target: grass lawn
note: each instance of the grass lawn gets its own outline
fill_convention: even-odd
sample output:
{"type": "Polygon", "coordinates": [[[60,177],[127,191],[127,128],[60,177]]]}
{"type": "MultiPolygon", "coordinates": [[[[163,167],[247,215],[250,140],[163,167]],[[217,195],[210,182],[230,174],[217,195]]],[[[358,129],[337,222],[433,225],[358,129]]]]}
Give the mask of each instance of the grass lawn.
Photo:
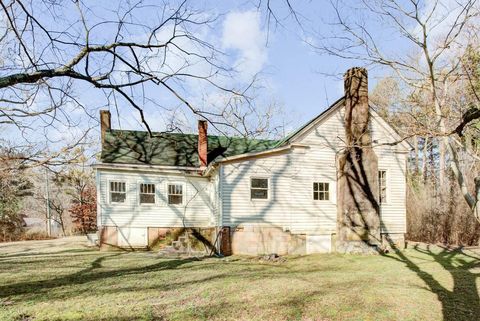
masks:
{"type": "Polygon", "coordinates": [[[480,320],[480,304],[478,295],[480,288],[480,255],[470,251],[447,251],[437,247],[418,247],[385,256],[360,256],[335,254],[287,257],[286,263],[263,262],[256,258],[232,257],[225,259],[208,258],[199,260],[187,259],[164,259],[151,252],[102,252],[84,247],[79,241],[65,240],[23,242],[0,245],[0,320],[246,320],[480,320]]]}

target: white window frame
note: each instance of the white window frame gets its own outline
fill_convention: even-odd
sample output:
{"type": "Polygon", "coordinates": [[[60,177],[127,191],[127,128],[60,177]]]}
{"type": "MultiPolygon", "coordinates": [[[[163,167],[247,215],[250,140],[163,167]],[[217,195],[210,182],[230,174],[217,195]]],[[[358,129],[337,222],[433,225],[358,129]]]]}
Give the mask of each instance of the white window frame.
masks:
{"type": "Polygon", "coordinates": [[[109,179],[107,182],[108,204],[121,205],[126,205],[128,201],[128,185],[127,181],[120,179],[109,179]],[[112,182],[119,183],[124,183],[125,185],[125,201],[123,202],[116,202],[112,201],[111,193],[111,184],[112,182]]]}
{"type": "Polygon", "coordinates": [[[313,180],[311,184],[311,196],[313,201],[316,202],[332,202],[332,190],[331,185],[333,184],[329,181],[321,180],[313,180]],[[320,183],[324,184],[328,184],[328,199],[321,200],[319,199],[315,199],[314,196],[317,191],[315,191],[314,186],[315,183],[321,184],[320,183]]]}
{"type": "Polygon", "coordinates": [[[380,202],[380,180],[379,178],[378,185],[379,199],[379,203],[380,207],[382,205],[389,204],[389,175],[389,171],[385,169],[380,169],[382,168],[378,169],[377,177],[378,177],[380,172],[382,171],[385,172],[385,194],[385,198],[384,202],[380,202]]]}
{"type": "MultiPolygon", "coordinates": [[[[249,189],[249,193],[250,201],[255,202],[262,202],[270,200],[271,196],[271,190],[270,185],[271,187],[271,182],[270,177],[260,176],[251,176],[248,183],[249,189]],[[267,181],[267,198],[263,199],[264,198],[252,198],[252,193],[251,195],[252,187],[252,179],[266,179],[267,181]]],[[[254,189],[258,189],[260,188],[256,188],[254,189]]]]}
{"type": "Polygon", "coordinates": [[[157,185],[155,182],[147,181],[140,181],[136,183],[138,184],[137,185],[138,205],[143,206],[153,206],[157,205],[158,200],[157,202],[158,197],[157,194],[158,194],[157,191],[158,190],[157,185]],[[141,185],[143,184],[147,184],[154,185],[154,190],[155,190],[153,194],[154,196],[154,203],[143,203],[142,204],[140,195],[142,194],[141,191],[141,185]]]}
{"type": "Polygon", "coordinates": [[[166,203],[169,206],[180,207],[185,205],[186,193],[187,192],[186,188],[186,184],[183,182],[168,181],[165,183],[166,203]],[[169,201],[169,185],[178,185],[182,186],[182,203],[180,204],[170,204],[169,201]]]}

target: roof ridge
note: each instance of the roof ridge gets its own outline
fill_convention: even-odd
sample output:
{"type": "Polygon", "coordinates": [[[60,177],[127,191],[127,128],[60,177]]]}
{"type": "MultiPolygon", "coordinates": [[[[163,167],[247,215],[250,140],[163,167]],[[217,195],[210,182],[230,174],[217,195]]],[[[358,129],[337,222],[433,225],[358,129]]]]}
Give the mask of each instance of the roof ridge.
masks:
{"type": "MultiPolygon", "coordinates": [[[[254,141],[260,141],[277,142],[281,140],[277,139],[259,138],[254,138],[239,136],[214,135],[208,134],[207,137],[214,138],[218,138],[239,139],[244,139],[254,141]]],[[[153,134],[164,135],[168,135],[189,136],[196,137],[199,135],[197,134],[192,133],[172,132],[162,132],[154,131],[153,134]]],[[[111,129],[108,131],[113,132],[141,133],[148,134],[148,132],[146,131],[139,130],[117,129],[111,129]]]]}

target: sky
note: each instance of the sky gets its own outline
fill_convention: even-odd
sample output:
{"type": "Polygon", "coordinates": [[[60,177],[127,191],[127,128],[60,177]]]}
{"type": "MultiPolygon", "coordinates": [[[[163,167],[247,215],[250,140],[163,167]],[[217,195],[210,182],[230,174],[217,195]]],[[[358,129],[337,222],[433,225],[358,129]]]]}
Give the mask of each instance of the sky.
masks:
{"type": "MultiPolygon", "coordinates": [[[[260,92],[259,105],[273,102],[279,106],[282,112],[277,116],[277,120],[284,123],[286,133],[294,130],[317,115],[343,95],[343,82],[340,76],[349,68],[363,63],[350,61],[316,53],[305,41],[309,37],[303,28],[321,33],[330,31],[328,24],[332,19],[333,12],[326,1],[296,1],[294,7],[298,12],[301,22],[300,26],[292,16],[288,17],[288,12],[281,1],[277,1],[277,6],[272,8],[282,21],[278,24],[272,21],[268,22],[265,8],[257,8],[259,1],[233,0],[231,1],[215,2],[215,7],[211,6],[212,2],[206,1],[198,6],[206,12],[220,15],[217,27],[210,36],[210,42],[218,45],[221,50],[228,54],[231,63],[239,72],[238,78],[246,82],[255,75],[261,78],[263,88],[260,92]]],[[[132,113],[121,120],[120,126],[139,129],[138,115],[132,109],[132,113]]],[[[370,88],[374,87],[376,75],[373,71],[370,80],[370,88]]],[[[152,110],[151,113],[155,115],[158,111],[152,110]]],[[[154,124],[155,129],[162,130],[154,124]]],[[[192,129],[195,123],[190,122],[192,129]]],[[[160,118],[159,114],[153,118],[160,118]]]]}
{"type": "MultiPolygon", "coordinates": [[[[255,1],[228,1],[229,5],[222,9],[226,12],[223,24],[222,37],[222,42],[232,55],[243,61],[246,74],[252,74],[258,72],[267,79],[267,91],[276,102],[283,106],[287,132],[295,129],[316,116],[338,99],[343,96],[343,81],[341,77],[346,70],[351,67],[365,64],[359,61],[351,61],[317,53],[306,41],[310,41],[309,31],[313,30],[319,34],[328,34],[330,30],[329,22],[333,20],[333,11],[327,1],[296,1],[293,8],[298,11],[301,25],[291,16],[282,20],[280,25],[275,26],[274,22],[268,24],[265,10],[258,10],[255,1]]],[[[375,86],[376,78],[385,73],[372,71],[369,85],[371,89],[375,86]]],[[[285,17],[287,13],[284,6],[274,7],[280,18],[285,17]]]]}
{"type": "MultiPolygon", "coordinates": [[[[362,61],[348,60],[320,53],[308,44],[317,44],[322,37],[342,36],[340,29],[331,24],[335,19],[335,13],[329,1],[314,1],[306,0],[292,1],[299,22],[289,12],[285,6],[285,1],[272,1],[272,10],[279,19],[277,24],[272,16],[269,22],[266,7],[266,1],[256,0],[241,0],[219,1],[197,0],[189,2],[204,18],[217,17],[210,27],[198,26],[194,32],[200,38],[207,41],[224,54],[222,58],[225,65],[235,68],[234,77],[219,78],[220,83],[226,87],[248,84],[253,77],[258,77],[260,88],[255,93],[255,108],[262,114],[270,104],[275,104],[275,123],[285,125],[284,135],[289,133],[316,116],[343,95],[343,84],[342,75],[348,68],[365,65],[362,61]]],[[[60,124],[53,130],[49,128],[51,139],[61,143],[78,137],[84,128],[93,127],[91,134],[98,142],[99,134],[98,110],[108,108],[112,111],[112,124],[114,128],[144,130],[139,118],[139,113],[125,101],[119,100],[105,106],[105,97],[100,91],[86,84],[80,84],[75,88],[78,101],[90,108],[91,114],[86,118],[81,109],[67,108],[67,114],[78,120],[78,126],[68,127],[60,124]],[[117,118],[117,107],[120,112],[117,118]]],[[[164,131],[171,116],[183,121],[184,131],[194,131],[198,117],[189,112],[177,99],[160,87],[147,85],[144,98],[140,92],[131,94],[143,106],[148,123],[154,131],[164,131]],[[157,100],[162,107],[149,105],[149,98],[157,100]]],[[[200,82],[192,80],[182,84],[186,98],[196,106],[213,109],[223,104],[225,96],[200,82]]],[[[380,22],[373,22],[367,19],[367,26],[386,52],[402,54],[411,53],[410,44],[380,22]]],[[[103,16],[119,12],[112,4],[121,3],[116,1],[106,3],[93,0],[84,0],[89,26],[107,19],[103,16]]],[[[370,92],[374,88],[378,80],[390,74],[388,70],[368,65],[370,92]]],[[[75,19],[72,9],[64,8],[66,12],[58,16],[66,18],[53,21],[47,16],[38,15],[39,19],[54,28],[56,23],[68,25],[68,18],[75,19]]],[[[162,13],[145,7],[137,12],[134,19],[145,23],[158,17],[162,13]]],[[[98,41],[108,41],[113,32],[106,24],[100,24],[93,33],[98,41]]],[[[0,128],[0,133],[13,140],[18,139],[18,133],[11,129],[0,128]]],[[[345,10],[346,19],[362,18],[362,10],[345,10]]],[[[34,132],[28,134],[40,140],[45,133],[41,126],[32,126],[34,132]]],[[[188,70],[201,74],[207,72],[209,67],[199,63],[188,70]]],[[[144,40],[147,34],[134,31],[132,40],[144,40]]],[[[83,26],[77,23],[68,28],[81,33],[83,26]]],[[[174,56],[168,62],[174,66],[183,62],[174,56]]],[[[169,28],[157,33],[160,38],[169,36],[169,28]]],[[[162,62],[151,58],[148,63],[158,67],[162,62]]],[[[353,0],[344,0],[354,8],[357,2],[353,0]]],[[[38,104],[49,104],[48,100],[39,99],[38,104]]],[[[192,45],[183,41],[185,49],[192,45]]],[[[456,0],[445,0],[447,4],[456,0]]],[[[427,5],[432,1],[426,0],[427,5]]]]}

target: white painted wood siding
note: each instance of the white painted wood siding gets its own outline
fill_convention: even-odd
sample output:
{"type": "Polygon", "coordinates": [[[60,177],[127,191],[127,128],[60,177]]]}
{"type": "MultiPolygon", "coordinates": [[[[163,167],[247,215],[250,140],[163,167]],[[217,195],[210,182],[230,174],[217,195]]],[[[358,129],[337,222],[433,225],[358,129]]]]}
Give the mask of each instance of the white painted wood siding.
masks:
{"type": "Polygon", "coordinates": [[[221,176],[222,200],[221,198],[223,223],[225,225],[260,224],[265,224],[277,226],[282,228],[290,224],[291,196],[290,198],[291,182],[290,176],[295,164],[292,160],[291,154],[284,154],[257,159],[253,159],[236,163],[222,165],[221,176]],[[269,181],[268,199],[256,199],[252,200],[250,196],[250,182],[251,178],[267,178],[269,181]]]}
{"type": "MultiPolygon", "coordinates": [[[[297,141],[310,147],[306,149],[296,148],[293,152],[277,155],[223,164],[220,173],[223,225],[266,224],[289,230],[295,233],[322,234],[334,233],[336,229],[337,210],[336,199],[336,155],[344,146],[343,107],[332,113],[297,141]],[[269,177],[269,200],[250,200],[250,181],[252,177],[269,177]],[[325,182],[330,184],[330,200],[326,201],[313,200],[313,182],[325,182]]],[[[382,206],[382,229],[391,233],[404,233],[406,229],[405,222],[406,211],[405,207],[406,185],[405,174],[407,153],[403,146],[389,147],[380,144],[395,141],[394,135],[381,119],[372,116],[372,139],[378,142],[375,150],[379,159],[379,169],[387,171],[387,203],[382,206]]]]}
{"type": "Polygon", "coordinates": [[[212,186],[208,178],[202,178],[168,174],[132,172],[126,171],[97,169],[97,179],[99,190],[98,206],[100,210],[99,217],[99,225],[107,226],[132,227],[180,227],[184,226],[199,227],[215,226],[216,220],[215,215],[214,196],[212,186]],[[125,203],[113,204],[109,202],[109,181],[126,181],[127,197],[125,203]],[[178,183],[184,185],[184,205],[167,205],[167,183],[178,183]],[[154,183],[156,187],[156,204],[139,204],[139,183],[154,183]]]}

